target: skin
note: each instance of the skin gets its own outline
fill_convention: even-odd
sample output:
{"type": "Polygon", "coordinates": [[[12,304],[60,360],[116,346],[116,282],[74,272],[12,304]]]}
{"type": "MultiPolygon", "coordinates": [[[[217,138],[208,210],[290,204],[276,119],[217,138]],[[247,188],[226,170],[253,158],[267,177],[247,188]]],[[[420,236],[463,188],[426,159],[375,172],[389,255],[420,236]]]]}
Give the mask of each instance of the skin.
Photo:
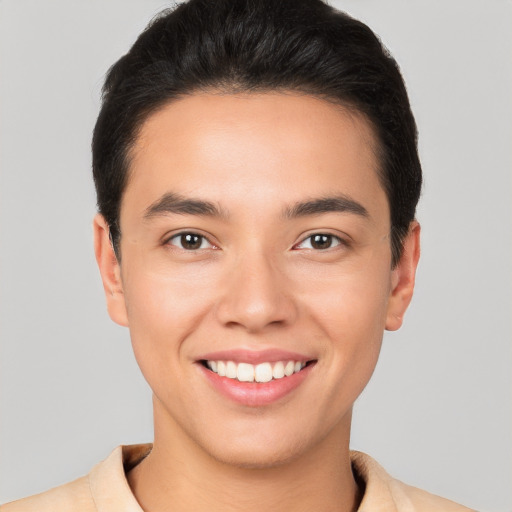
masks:
{"type": "Polygon", "coordinates": [[[121,265],[113,253],[104,219],[98,215],[94,222],[96,254],[103,281],[110,318],[129,329],[137,362],[153,391],[155,432],[153,451],[127,477],[134,494],[145,511],[287,510],[356,511],[360,495],[350,467],[349,444],[352,405],[371,377],[378,358],[384,329],[397,330],[412,296],[419,253],[419,224],[412,222],[399,265],[391,267],[389,204],[378,178],[374,134],[368,122],[359,115],[310,96],[278,93],[229,95],[203,93],[189,96],[166,106],[147,119],[133,148],[129,182],[121,202],[121,265]],[[239,348],[255,351],[276,348],[302,353],[315,362],[304,381],[285,397],[269,405],[255,407],[234,402],[212,387],[197,360],[203,353],[239,348]],[[219,216],[162,212],[148,216],[146,212],[168,193],[211,202],[221,211],[219,216]],[[367,214],[336,210],[299,216],[282,215],[297,203],[333,196],[347,198],[363,207],[367,214]],[[200,249],[184,248],[179,233],[201,234],[200,249]],[[330,234],[325,250],[311,243],[313,234],[330,234]]]}

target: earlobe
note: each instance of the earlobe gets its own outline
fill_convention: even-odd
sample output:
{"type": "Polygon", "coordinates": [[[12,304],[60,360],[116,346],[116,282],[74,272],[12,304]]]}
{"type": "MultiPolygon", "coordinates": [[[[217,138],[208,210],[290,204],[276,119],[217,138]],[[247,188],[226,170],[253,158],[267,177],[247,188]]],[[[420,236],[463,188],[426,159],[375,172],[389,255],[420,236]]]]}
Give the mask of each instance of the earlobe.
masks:
{"type": "Polygon", "coordinates": [[[128,326],[125,301],[121,277],[121,269],[117,258],[112,246],[109,234],[109,228],[104,218],[101,214],[97,214],[93,220],[94,246],[96,259],[100,272],[103,284],[107,305],[109,315],[113,321],[123,326],[128,326]]]}
{"type": "Polygon", "coordinates": [[[411,301],[413,294],[415,282],[415,276],[420,254],[420,226],[417,221],[413,221],[410,226],[408,234],[404,242],[402,255],[399,262],[396,267],[392,272],[391,281],[391,289],[387,312],[385,328],[390,331],[398,330],[402,325],[404,314],[411,301]]]}

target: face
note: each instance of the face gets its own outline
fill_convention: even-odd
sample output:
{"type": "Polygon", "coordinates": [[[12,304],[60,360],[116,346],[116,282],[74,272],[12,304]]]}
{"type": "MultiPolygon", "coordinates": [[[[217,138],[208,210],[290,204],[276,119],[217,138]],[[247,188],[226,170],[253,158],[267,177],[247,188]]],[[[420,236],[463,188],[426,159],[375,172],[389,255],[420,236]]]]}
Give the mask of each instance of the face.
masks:
{"type": "Polygon", "coordinates": [[[384,328],[398,329],[412,293],[417,255],[417,227],[413,225],[401,263],[392,270],[390,243],[390,214],[386,196],[378,178],[374,135],[365,118],[313,97],[277,93],[245,95],[197,94],[172,103],[147,119],[132,152],[130,179],[121,204],[121,265],[117,261],[108,242],[108,230],[100,216],[96,220],[96,250],[112,320],[129,327],[135,356],[154,394],[156,436],[181,439],[218,460],[243,466],[269,466],[297,458],[335,439],[348,445],[351,407],[375,370],[384,328]]]}

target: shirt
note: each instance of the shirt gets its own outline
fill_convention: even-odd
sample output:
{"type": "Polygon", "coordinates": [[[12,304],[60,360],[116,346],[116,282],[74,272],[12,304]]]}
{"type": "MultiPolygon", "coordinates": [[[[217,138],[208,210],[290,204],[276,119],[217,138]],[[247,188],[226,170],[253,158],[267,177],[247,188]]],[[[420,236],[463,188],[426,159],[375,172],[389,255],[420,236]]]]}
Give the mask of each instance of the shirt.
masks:
{"type": "MultiPolygon", "coordinates": [[[[117,447],[108,458],[96,465],[89,474],[74,481],[40,494],[19,500],[0,506],[0,512],[143,512],[127,482],[126,473],[140,462],[151,450],[152,444],[134,445],[117,447]]],[[[351,458],[353,470],[365,487],[364,495],[357,512],[430,512],[434,511],[453,512],[470,512],[471,509],[414,487],[409,486],[393,478],[371,457],[361,452],[351,451],[351,458]]]]}

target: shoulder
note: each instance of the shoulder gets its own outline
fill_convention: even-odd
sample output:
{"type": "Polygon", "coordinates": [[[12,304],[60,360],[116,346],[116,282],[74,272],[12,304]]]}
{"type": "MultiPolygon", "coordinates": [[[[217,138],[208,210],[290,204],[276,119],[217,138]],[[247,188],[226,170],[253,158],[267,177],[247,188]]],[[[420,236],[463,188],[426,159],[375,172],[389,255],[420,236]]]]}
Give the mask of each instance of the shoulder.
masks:
{"type": "Polygon", "coordinates": [[[358,512],[432,512],[436,511],[451,512],[474,512],[472,509],[406,484],[392,477],[371,457],[361,452],[352,451],[351,456],[352,464],[354,472],[366,489],[358,512]]]}
{"type": "Polygon", "coordinates": [[[95,466],[88,475],[67,484],[57,487],[46,492],[0,506],[0,512],[92,512],[114,510],[119,510],[125,512],[142,512],[128,484],[125,473],[137,464],[149,453],[152,447],[150,444],[118,446],[106,459],[95,466]]]}
{"type": "Polygon", "coordinates": [[[413,510],[419,512],[430,512],[436,510],[446,512],[474,512],[474,510],[442,497],[430,493],[418,488],[405,484],[398,480],[392,480],[392,491],[396,504],[404,503],[403,510],[410,510],[405,507],[413,505],[413,510]]]}
{"type": "Polygon", "coordinates": [[[19,500],[0,506],[0,512],[72,512],[77,511],[84,512],[96,512],[96,510],[90,490],[89,482],[87,475],[67,484],[52,489],[43,493],[19,500]]]}

